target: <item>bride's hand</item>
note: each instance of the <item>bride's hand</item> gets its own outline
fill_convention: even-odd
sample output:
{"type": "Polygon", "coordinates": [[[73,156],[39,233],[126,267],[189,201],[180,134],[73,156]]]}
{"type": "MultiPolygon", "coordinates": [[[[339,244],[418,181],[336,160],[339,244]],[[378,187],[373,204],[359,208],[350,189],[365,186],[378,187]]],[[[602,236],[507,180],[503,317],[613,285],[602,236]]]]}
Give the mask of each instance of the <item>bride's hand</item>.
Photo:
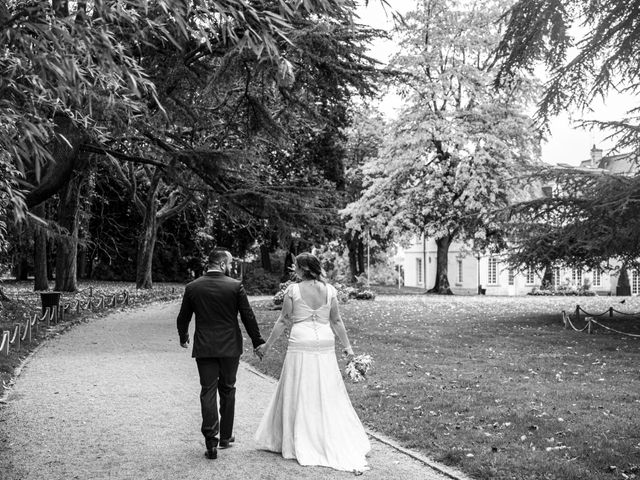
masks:
{"type": "Polygon", "coordinates": [[[345,354],[349,357],[353,357],[355,355],[353,350],[352,347],[348,347],[344,349],[344,354],[345,354]]]}

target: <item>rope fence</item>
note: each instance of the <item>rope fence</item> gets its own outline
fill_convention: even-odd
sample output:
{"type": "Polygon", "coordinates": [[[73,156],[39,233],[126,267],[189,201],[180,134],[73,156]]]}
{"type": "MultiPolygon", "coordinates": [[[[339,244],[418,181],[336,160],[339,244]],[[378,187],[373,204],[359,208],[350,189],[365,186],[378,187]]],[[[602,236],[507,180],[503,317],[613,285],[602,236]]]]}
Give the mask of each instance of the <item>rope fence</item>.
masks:
{"type": "Polygon", "coordinates": [[[607,330],[622,335],[636,338],[640,338],[640,334],[635,334],[621,331],[606,325],[605,325],[595,318],[608,316],[609,318],[613,318],[614,314],[625,315],[631,317],[640,317],[640,313],[624,312],[611,307],[607,310],[601,313],[591,313],[584,310],[580,305],[576,305],[574,319],[572,320],[570,315],[564,310],[562,312],[562,317],[565,330],[566,329],[571,329],[578,332],[586,332],[589,334],[594,334],[596,325],[607,330]],[[584,317],[585,325],[581,328],[576,327],[575,323],[582,321],[581,315],[584,317]]]}
{"type": "Polygon", "coordinates": [[[117,293],[108,296],[100,295],[100,298],[93,298],[91,289],[89,299],[85,301],[79,300],[74,300],[60,304],[56,306],[47,306],[42,313],[35,313],[23,323],[17,323],[9,330],[3,330],[0,342],[0,355],[9,356],[10,349],[19,350],[22,343],[31,343],[37,336],[41,324],[43,324],[48,328],[52,325],[61,323],[67,315],[79,314],[83,311],[89,310],[93,312],[103,309],[129,305],[130,301],[130,296],[129,292],[125,290],[121,293],[117,293]]]}

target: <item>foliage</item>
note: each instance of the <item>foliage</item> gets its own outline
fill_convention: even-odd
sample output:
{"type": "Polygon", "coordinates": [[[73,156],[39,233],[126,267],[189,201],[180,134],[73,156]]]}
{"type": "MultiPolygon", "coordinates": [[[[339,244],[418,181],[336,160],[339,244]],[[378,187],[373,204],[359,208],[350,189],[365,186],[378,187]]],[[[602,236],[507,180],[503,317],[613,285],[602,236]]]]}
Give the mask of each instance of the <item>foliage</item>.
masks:
{"type": "Polygon", "coordinates": [[[638,204],[640,193],[640,176],[627,177],[577,169],[551,168],[539,174],[538,180],[552,186],[553,194],[514,204],[508,213],[512,244],[507,261],[515,268],[530,266],[542,269],[547,265],[562,265],[598,269],[613,269],[625,264],[638,266],[640,255],[640,232],[638,204]]]}
{"type": "MultiPolygon", "coordinates": [[[[610,465],[628,473],[634,468],[637,444],[635,415],[637,410],[636,396],[628,394],[634,381],[640,345],[636,340],[600,330],[594,335],[563,330],[560,311],[574,311],[577,302],[587,311],[603,312],[612,305],[612,297],[503,297],[471,296],[443,297],[422,295],[386,297],[373,302],[353,302],[340,308],[355,354],[368,353],[375,359],[375,366],[364,383],[345,382],[353,404],[364,423],[435,460],[455,465],[470,477],[480,480],[516,478],[533,480],[566,479],[598,480],[611,476],[610,465]],[[614,440],[609,434],[619,432],[614,440]]],[[[258,369],[276,377],[280,374],[287,341],[283,338],[263,360],[247,359],[258,369]]],[[[602,318],[622,331],[640,333],[638,319],[602,318]]],[[[640,297],[630,297],[624,305],[614,303],[625,312],[640,312],[640,297]]],[[[255,309],[261,324],[274,325],[276,313],[255,309]]],[[[337,347],[339,363],[345,364],[337,347]]]]}
{"type": "MultiPolygon", "coordinates": [[[[498,92],[491,87],[496,71],[494,54],[500,35],[496,21],[502,9],[492,1],[475,2],[473,7],[465,8],[457,2],[432,1],[421,5],[406,16],[406,26],[401,30],[400,53],[395,57],[394,66],[405,73],[399,88],[405,97],[405,104],[397,119],[391,123],[383,136],[385,140],[378,153],[363,169],[365,191],[361,198],[350,204],[344,212],[350,219],[348,226],[357,230],[366,226],[407,239],[422,234],[443,241],[438,258],[446,258],[446,250],[453,239],[470,239],[481,247],[491,242],[501,244],[500,227],[490,221],[488,213],[507,204],[520,188],[513,179],[532,163],[537,153],[537,136],[530,120],[523,112],[535,89],[534,83],[523,77],[498,92]]],[[[449,292],[445,261],[438,261],[436,292],[449,292]]]]}
{"type": "MultiPolygon", "coordinates": [[[[599,1],[579,0],[560,1],[552,0],[518,0],[506,14],[507,27],[498,49],[498,56],[503,59],[497,79],[497,85],[509,83],[518,72],[524,70],[532,71],[540,61],[547,67],[550,80],[546,83],[538,111],[538,118],[545,122],[558,113],[570,110],[574,107],[586,110],[596,98],[606,98],[607,94],[614,92],[625,92],[632,96],[640,91],[640,81],[638,77],[638,52],[640,48],[640,34],[636,27],[639,0],[622,1],[604,0],[599,1]]],[[[635,151],[638,147],[638,115],[640,111],[637,105],[631,104],[626,118],[613,121],[597,121],[584,123],[611,129],[613,134],[618,136],[618,148],[632,147],[635,151]]]]}
{"type": "Polygon", "coordinates": [[[288,287],[292,284],[297,283],[291,280],[289,280],[283,283],[280,283],[279,287],[279,291],[275,294],[272,300],[272,301],[274,305],[281,305],[284,301],[285,292],[288,287]]]}
{"type": "Polygon", "coordinates": [[[540,296],[594,296],[597,294],[589,288],[591,287],[585,285],[578,287],[574,285],[560,285],[556,287],[539,288],[535,287],[527,295],[540,296]]]}

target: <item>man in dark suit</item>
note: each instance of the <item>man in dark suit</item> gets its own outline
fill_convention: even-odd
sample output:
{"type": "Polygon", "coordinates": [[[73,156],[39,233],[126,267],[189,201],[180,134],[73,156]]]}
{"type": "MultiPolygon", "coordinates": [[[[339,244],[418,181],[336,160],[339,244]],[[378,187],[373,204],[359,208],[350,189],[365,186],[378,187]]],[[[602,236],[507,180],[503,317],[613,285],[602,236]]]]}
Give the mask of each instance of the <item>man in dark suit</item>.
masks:
{"type": "Polygon", "coordinates": [[[253,344],[254,352],[262,359],[262,351],[260,347],[264,342],[260,334],[256,319],[241,282],[228,276],[232,260],[231,254],[227,250],[217,249],[210,254],[207,274],[187,284],[177,320],[177,326],[181,347],[187,348],[190,340],[188,330],[192,315],[195,313],[195,328],[192,355],[196,360],[200,379],[201,389],[200,399],[203,420],[201,430],[205,438],[207,459],[217,459],[217,447],[226,448],[235,440],[232,434],[234,418],[236,376],[242,351],[242,336],[238,320],[238,313],[253,344]],[[220,421],[219,418],[216,392],[220,397],[220,421]]]}

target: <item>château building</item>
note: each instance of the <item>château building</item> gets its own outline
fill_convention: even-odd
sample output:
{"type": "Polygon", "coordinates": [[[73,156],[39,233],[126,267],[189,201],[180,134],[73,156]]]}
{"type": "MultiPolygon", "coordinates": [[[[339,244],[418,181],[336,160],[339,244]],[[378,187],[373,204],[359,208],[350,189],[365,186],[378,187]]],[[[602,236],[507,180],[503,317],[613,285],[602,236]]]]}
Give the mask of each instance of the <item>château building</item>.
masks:
{"type": "MultiPolygon", "coordinates": [[[[488,295],[524,295],[541,286],[543,272],[531,269],[523,272],[510,270],[499,255],[476,255],[469,246],[459,242],[451,242],[448,258],[448,276],[452,291],[457,294],[475,294],[482,292],[488,295]]],[[[429,289],[435,285],[437,249],[435,239],[429,238],[419,238],[403,251],[402,264],[405,286],[429,289]]],[[[617,274],[600,271],[590,271],[577,268],[555,268],[553,272],[553,286],[570,285],[578,287],[587,284],[591,290],[601,295],[615,295],[618,278],[617,274]]],[[[636,155],[627,154],[604,156],[602,150],[592,146],[590,158],[581,162],[579,168],[624,175],[631,175],[638,171],[636,155]]],[[[629,274],[632,295],[640,294],[640,272],[632,270],[629,274]]],[[[542,186],[542,194],[547,194],[547,190],[542,186]]],[[[560,167],[576,168],[560,164],[560,167]]]]}

